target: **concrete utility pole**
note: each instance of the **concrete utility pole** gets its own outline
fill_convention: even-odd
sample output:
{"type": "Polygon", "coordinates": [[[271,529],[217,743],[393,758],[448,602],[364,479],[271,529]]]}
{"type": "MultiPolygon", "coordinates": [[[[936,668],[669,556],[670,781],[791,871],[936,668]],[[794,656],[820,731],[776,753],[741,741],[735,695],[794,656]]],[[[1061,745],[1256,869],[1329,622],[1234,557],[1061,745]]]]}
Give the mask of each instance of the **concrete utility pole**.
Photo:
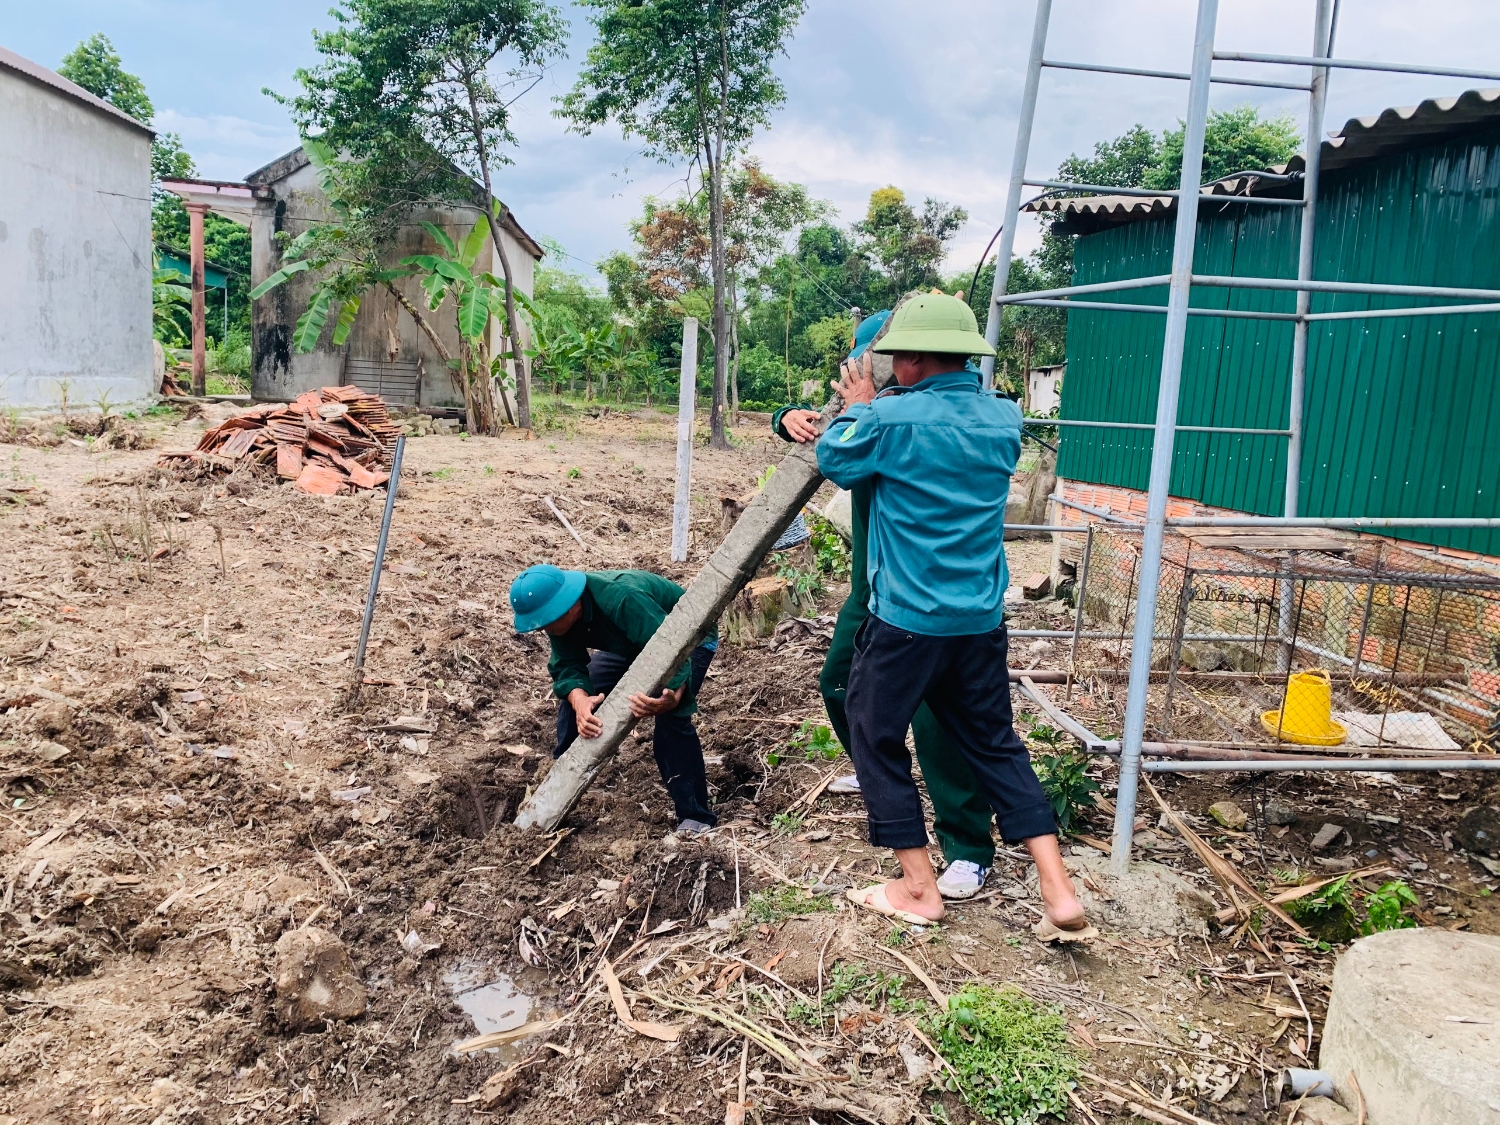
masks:
{"type": "Polygon", "coordinates": [[[676,472],[676,488],[673,512],[671,558],[673,562],[685,562],[688,556],[690,508],[690,483],[696,397],[698,323],[696,318],[689,317],[684,321],[680,378],[676,472]]]}
{"type": "MultiPolygon", "coordinates": [[[[596,713],[604,728],[596,739],[579,738],[555,764],[530,798],[519,808],[515,822],[518,827],[552,830],[560,823],[636,723],[626,700],[637,691],[656,695],[752,575],[758,565],[792,517],[810,499],[824,479],[818,469],[814,443],[796,444],[748,507],[596,713]]],[[[838,413],[837,399],[824,416],[838,413]]]]}
{"type": "Polygon", "coordinates": [[[206,203],[188,201],[183,204],[189,216],[190,230],[192,356],[192,394],[200,397],[206,394],[206,326],[204,216],[210,208],[206,203]]]}

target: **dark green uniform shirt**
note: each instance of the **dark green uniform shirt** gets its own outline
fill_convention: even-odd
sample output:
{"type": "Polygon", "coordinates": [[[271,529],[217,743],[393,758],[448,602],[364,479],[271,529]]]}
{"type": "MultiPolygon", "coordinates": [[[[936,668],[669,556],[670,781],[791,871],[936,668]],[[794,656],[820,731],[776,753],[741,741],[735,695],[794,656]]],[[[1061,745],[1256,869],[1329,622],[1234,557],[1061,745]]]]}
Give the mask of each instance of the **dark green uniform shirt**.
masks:
{"type": "MultiPolygon", "coordinates": [[[[685,591],[674,582],[645,570],[611,570],[586,573],[586,586],[581,598],[584,616],[566,635],[551,637],[551,654],[548,666],[555,696],[565,699],[575,687],[595,694],[588,668],[590,650],[604,650],[634,661],[685,591]]],[[[692,664],[688,660],[665,685],[673,691],[689,681],[692,664]]],[[[696,712],[696,699],[691,690],[673,714],[684,715],[696,712]]],[[[717,639],[716,626],[707,636],[717,639]]]]}

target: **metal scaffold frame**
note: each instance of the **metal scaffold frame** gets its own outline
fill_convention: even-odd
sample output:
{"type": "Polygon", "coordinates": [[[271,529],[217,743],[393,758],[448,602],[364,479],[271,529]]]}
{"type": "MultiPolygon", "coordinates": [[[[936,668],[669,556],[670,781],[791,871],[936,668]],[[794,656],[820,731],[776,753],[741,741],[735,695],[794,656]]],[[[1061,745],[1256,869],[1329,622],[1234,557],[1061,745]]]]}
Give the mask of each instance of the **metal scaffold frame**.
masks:
{"type": "MultiPolygon", "coordinates": [[[[1112,846],[1112,865],[1122,873],[1130,862],[1144,735],[1164,536],[1168,527],[1301,527],[1371,529],[1403,527],[1500,528],[1500,519],[1381,517],[1311,518],[1298,516],[1309,325],[1323,320],[1500,312],[1500,291],[1430,286],[1322,281],[1313,278],[1317,196],[1328,79],[1333,68],[1471,78],[1500,82],[1500,73],[1409,64],[1356,61],[1332,57],[1338,0],[1315,0],[1313,50],[1306,56],[1215,51],[1218,0],[1198,0],[1191,68],[1187,73],[1051,60],[1045,58],[1052,0],[1037,1],[986,332],[991,346],[998,342],[1006,305],[1165,313],[1165,339],[1154,424],[1061,420],[1061,425],[1152,430],[1153,440],[1123,732],[1120,742],[1120,772],[1112,846]],[[1177,191],[1153,191],[1029,178],[1026,170],[1042,72],[1048,68],[1184,81],[1189,84],[1180,187],[1177,191]],[[1006,292],[1024,186],[1083,193],[1172,197],[1178,201],[1171,274],[1012,295],[1006,292]],[[1294,332],[1288,425],[1282,430],[1176,425],[1187,320],[1190,315],[1293,321],[1294,332]],[[1305,170],[1301,200],[1203,193],[1202,164],[1210,85],[1214,82],[1308,91],[1305,170]],[[1288,439],[1283,517],[1166,518],[1169,485],[1177,430],[1186,432],[1255,433],[1288,439]],[[1193,260],[1199,202],[1302,207],[1297,279],[1194,275],[1193,260]],[[1189,308],[1190,292],[1193,286],[1296,291],[1295,313],[1189,308]],[[1318,292],[1467,300],[1473,304],[1311,313],[1311,294],[1318,292]],[[1306,83],[1212,74],[1215,60],[1309,68],[1306,83]],[[1166,306],[1075,300],[1079,296],[1163,286],[1169,286],[1166,306]]],[[[1192,769],[1244,769],[1245,762],[1197,762],[1192,769]]],[[[983,359],[984,386],[993,386],[994,357],[983,359]]],[[[1182,769],[1183,763],[1148,765],[1147,770],[1182,769]]]]}

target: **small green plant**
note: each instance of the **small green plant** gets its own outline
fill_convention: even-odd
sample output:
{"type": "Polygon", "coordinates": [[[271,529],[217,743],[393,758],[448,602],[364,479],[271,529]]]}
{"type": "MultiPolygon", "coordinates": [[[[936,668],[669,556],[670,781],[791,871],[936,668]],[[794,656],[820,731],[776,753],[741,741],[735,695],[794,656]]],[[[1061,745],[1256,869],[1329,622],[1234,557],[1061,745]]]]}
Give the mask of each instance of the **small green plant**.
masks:
{"type": "Polygon", "coordinates": [[[1302,924],[1321,941],[1328,943],[1346,942],[1358,934],[1355,888],[1347,875],[1334,880],[1313,894],[1286,904],[1285,909],[1292,918],[1302,924]]]}
{"type": "Polygon", "coordinates": [[[789,740],[786,753],[775,751],[769,752],[766,757],[767,765],[773,768],[780,765],[791,752],[801,752],[807,759],[831,761],[838,756],[842,748],[830,728],[812,719],[803,721],[798,730],[789,740]]]}
{"type": "Polygon", "coordinates": [[[582,475],[580,467],[574,466],[568,468],[566,475],[567,479],[579,479],[582,475]]]}
{"type": "Polygon", "coordinates": [[[1360,933],[1366,936],[1379,932],[1416,927],[1418,922],[1406,913],[1408,907],[1416,908],[1419,901],[1414,891],[1401,879],[1387,882],[1367,896],[1365,903],[1367,913],[1365,921],[1360,925],[1360,933]]]}
{"type": "Polygon", "coordinates": [[[910,944],[909,932],[901,925],[897,923],[882,940],[882,944],[890,948],[900,948],[910,944]]]}
{"type": "Polygon", "coordinates": [[[771,827],[776,834],[789,836],[801,831],[807,814],[803,811],[795,811],[787,810],[777,814],[773,819],[771,827]]]}
{"type": "Polygon", "coordinates": [[[1029,731],[1027,737],[1031,740],[1052,748],[1057,747],[1063,740],[1062,732],[1047,724],[1038,722],[1034,722],[1029,731]]]}
{"type": "MultiPolygon", "coordinates": [[[[1060,831],[1066,834],[1072,833],[1080,822],[1084,811],[1095,807],[1094,794],[1101,789],[1100,784],[1087,773],[1091,760],[1081,751],[1074,749],[1064,749],[1048,754],[1039,754],[1032,760],[1035,771],[1054,814],[1054,818],[1060,831]]],[[[1031,734],[1036,736],[1036,727],[1031,734]]]]}
{"type": "Polygon", "coordinates": [[[848,544],[828,520],[820,516],[812,515],[807,520],[811,535],[811,543],[818,571],[832,581],[840,581],[848,578],[851,571],[851,556],[848,544]]]}
{"type": "Polygon", "coordinates": [[[427,474],[430,479],[442,481],[450,479],[455,473],[456,469],[452,467],[444,467],[434,470],[430,470],[427,474]]]}
{"type": "Polygon", "coordinates": [[[495,473],[495,468],[491,465],[487,464],[483,466],[483,472],[486,477],[493,476],[495,473]]]}
{"type": "Polygon", "coordinates": [[[150,417],[161,417],[174,415],[178,412],[175,407],[166,403],[159,403],[146,409],[145,414],[150,417]]]}
{"type": "Polygon", "coordinates": [[[777,552],[772,555],[770,560],[777,576],[785,581],[794,601],[806,609],[811,610],[814,605],[814,597],[823,590],[822,576],[817,569],[805,570],[797,566],[788,552],[777,552]]]}
{"type": "Polygon", "coordinates": [[[817,1001],[796,1001],[787,1008],[788,1017],[812,1026],[833,1014],[842,1001],[852,998],[866,1008],[900,1014],[923,1010],[930,1006],[923,1000],[907,1000],[903,994],[903,988],[908,982],[901,974],[869,969],[864,963],[840,961],[833,966],[823,995],[821,1008],[817,1001]]]}
{"type": "Polygon", "coordinates": [[[1080,1063],[1068,1046],[1064,1020],[1060,1010],[1043,1007],[1017,989],[970,984],[949,999],[948,1009],[924,1020],[924,1028],[952,1069],[941,1073],[937,1084],[962,1097],[966,1104],[983,1117],[1015,1125],[1033,1125],[1045,1113],[1062,1118],[1068,1114],[1068,1094],[1080,1077],[1080,1063]]]}
{"type": "Polygon", "coordinates": [[[815,895],[799,888],[781,884],[752,894],[745,904],[745,918],[753,924],[778,924],[788,918],[822,912],[832,912],[837,910],[837,906],[829,896],[815,895]]]}

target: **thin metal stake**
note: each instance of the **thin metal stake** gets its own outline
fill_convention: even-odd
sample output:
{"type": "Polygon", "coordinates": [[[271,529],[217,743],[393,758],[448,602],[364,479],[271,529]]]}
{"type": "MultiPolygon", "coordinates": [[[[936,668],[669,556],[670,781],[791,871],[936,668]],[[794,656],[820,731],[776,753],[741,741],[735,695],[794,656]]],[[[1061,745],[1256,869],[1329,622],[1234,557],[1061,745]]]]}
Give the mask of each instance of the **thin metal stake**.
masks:
{"type": "Polygon", "coordinates": [[[387,486],[387,492],[357,648],[353,682],[351,686],[351,700],[358,697],[363,680],[366,650],[375,608],[403,457],[405,436],[398,436],[387,486]]]}
{"type": "Polygon", "coordinates": [[[1078,584],[1075,588],[1075,621],[1071,648],[1069,674],[1064,700],[1070,702],[1073,688],[1077,673],[1077,656],[1083,625],[1084,611],[1094,535],[1094,524],[1090,523],[1088,527],[1078,584]]]}
{"type": "Polygon", "coordinates": [[[1138,791],[1167,506],[1174,456],[1175,437],[1200,194],[1203,153],[1218,0],[1199,0],[1184,139],[1180,192],[1158,394],[1136,614],[1111,853],[1113,870],[1124,875],[1129,869],[1138,791]]]}

